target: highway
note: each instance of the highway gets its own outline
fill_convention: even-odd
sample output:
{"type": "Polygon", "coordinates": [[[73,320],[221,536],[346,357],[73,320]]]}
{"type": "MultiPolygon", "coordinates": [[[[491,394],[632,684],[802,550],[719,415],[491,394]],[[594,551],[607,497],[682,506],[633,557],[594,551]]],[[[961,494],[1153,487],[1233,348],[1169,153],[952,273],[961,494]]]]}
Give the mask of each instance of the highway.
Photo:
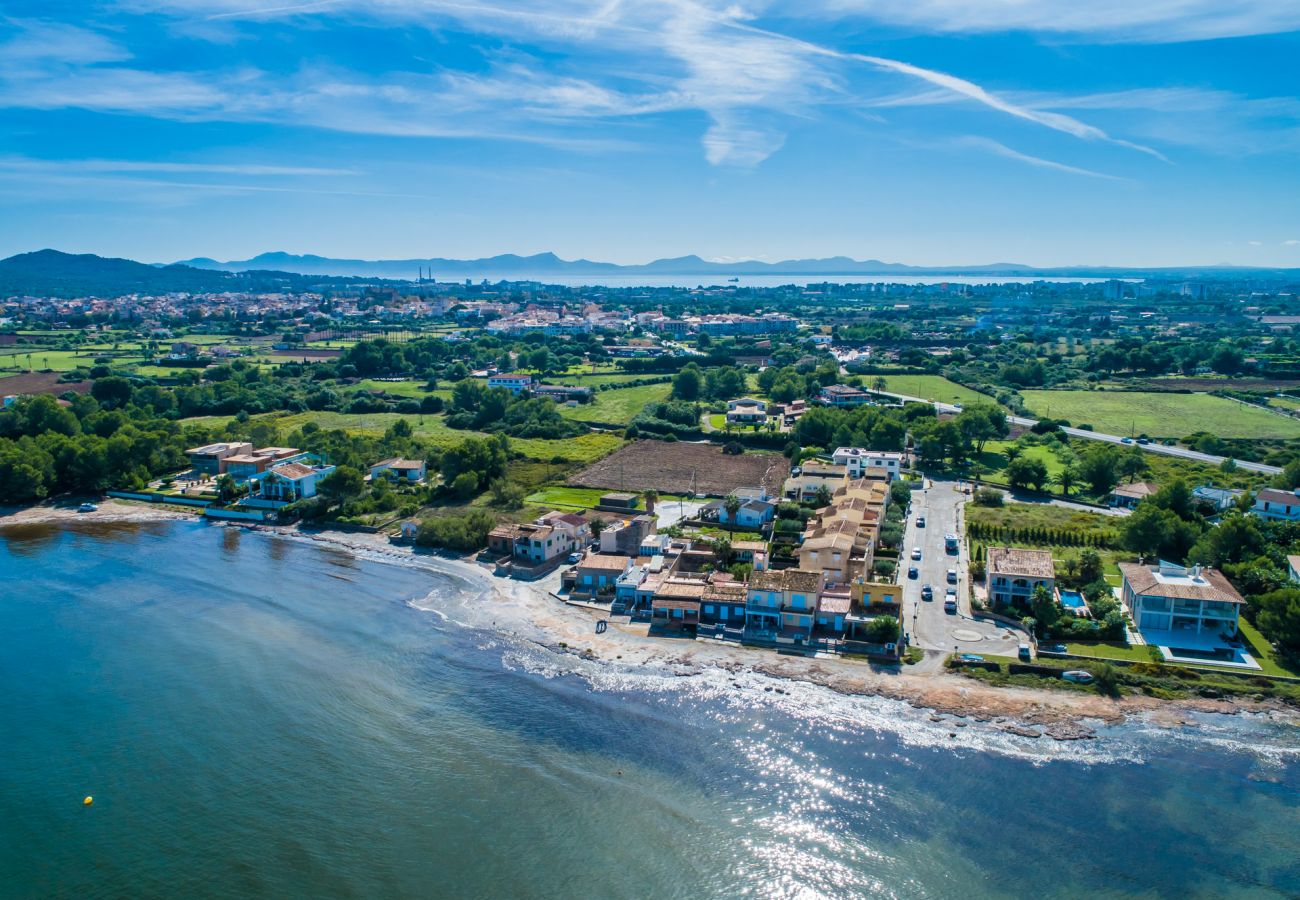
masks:
{"type": "Polygon", "coordinates": [[[1016,630],[987,619],[976,620],[971,615],[968,562],[966,553],[948,554],[944,548],[944,533],[964,534],[963,505],[966,498],[951,481],[927,481],[928,487],[913,492],[898,576],[903,588],[903,623],[913,645],[923,649],[1016,656],[1019,642],[1026,637],[1016,630]],[[957,570],[958,613],[953,614],[944,612],[944,595],[949,585],[946,574],[951,567],[957,570]],[[930,584],[934,595],[931,601],[921,600],[922,587],[930,584]],[[918,562],[910,559],[913,547],[922,548],[922,558],[918,562]],[[912,579],[906,575],[910,566],[918,567],[918,578],[912,579]],[[917,527],[917,516],[926,518],[925,528],[917,527]]]}
{"type": "MultiPolygon", "coordinates": [[[[1102,441],[1117,444],[1140,447],[1144,451],[1216,465],[1222,464],[1227,458],[1176,446],[1166,446],[1156,442],[1137,444],[1131,440],[1125,445],[1125,437],[1070,427],[1061,429],[1071,437],[1102,441]]],[[[880,393],[907,402],[932,403],[938,411],[955,413],[960,411],[960,407],[953,404],[932,401],[928,399],[887,392],[880,393]]],[[[1280,467],[1235,458],[1236,465],[1242,469],[1272,475],[1280,474],[1280,467]]],[[[1030,428],[1038,422],[1034,419],[1008,415],[1008,422],[1030,428]]]]}

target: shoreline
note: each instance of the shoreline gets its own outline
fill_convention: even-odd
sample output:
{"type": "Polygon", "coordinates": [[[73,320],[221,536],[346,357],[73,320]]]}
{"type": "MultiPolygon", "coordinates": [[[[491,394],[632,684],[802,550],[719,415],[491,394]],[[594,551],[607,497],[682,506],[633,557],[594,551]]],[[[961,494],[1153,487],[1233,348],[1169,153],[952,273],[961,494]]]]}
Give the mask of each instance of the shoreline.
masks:
{"type": "MultiPolygon", "coordinates": [[[[837,657],[784,656],[768,650],[731,643],[647,635],[645,626],[611,621],[604,634],[595,634],[595,620],[606,617],[600,611],[559,601],[548,592],[559,584],[558,572],[534,582],[499,578],[469,558],[419,553],[382,535],[210,520],[209,524],[319,543],[381,562],[413,565],[481,587],[482,597],[505,622],[492,621],[491,627],[520,635],[520,629],[532,630],[529,640],[553,652],[622,665],[668,668],[676,675],[686,676],[712,669],[734,675],[750,672],[778,680],[806,682],[846,696],[878,697],[902,702],[958,729],[972,720],[1018,736],[1066,741],[1094,738],[1097,726],[1117,725],[1139,716],[1162,728],[1194,727],[1193,715],[1261,713],[1300,727],[1300,713],[1278,702],[1204,699],[1165,700],[1139,695],[1111,698],[1083,692],[992,686],[948,672],[932,656],[914,666],[889,667],[837,657]]],[[[39,506],[22,509],[0,508],[0,527],[62,524],[71,522],[136,523],[200,519],[192,513],[106,499],[95,513],[79,513],[74,506],[39,506]]]]}

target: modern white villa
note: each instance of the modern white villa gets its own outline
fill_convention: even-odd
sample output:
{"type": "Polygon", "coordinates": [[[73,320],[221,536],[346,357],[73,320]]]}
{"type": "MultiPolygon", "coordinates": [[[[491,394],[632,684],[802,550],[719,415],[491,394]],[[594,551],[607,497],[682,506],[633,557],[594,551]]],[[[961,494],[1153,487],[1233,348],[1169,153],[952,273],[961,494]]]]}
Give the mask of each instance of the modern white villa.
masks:
{"type": "Polygon", "coordinates": [[[1183,662],[1209,663],[1258,669],[1258,665],[1242,648],[1238,636],[1238,618],[1244,600],[1223,574],[1214,569],[1197,566],[1188,567],[1162,562],[1154,566],[1132,563],[1119,563],[1123,580],[1122,601],[1146,643],[1159,647],[1166,659],[1183,662]]]}

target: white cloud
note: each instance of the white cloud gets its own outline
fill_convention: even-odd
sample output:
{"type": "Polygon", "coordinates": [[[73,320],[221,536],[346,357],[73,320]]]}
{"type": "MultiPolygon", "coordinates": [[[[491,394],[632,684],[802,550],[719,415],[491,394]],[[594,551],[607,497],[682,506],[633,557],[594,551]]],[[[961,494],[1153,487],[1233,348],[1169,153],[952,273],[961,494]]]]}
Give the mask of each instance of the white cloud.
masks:
{"type": "Polygon", "coordinates": [[[1282,242],[1284,246],[1300,246],[1300,240],[1290,239],[1282,242]]]}
{"type": "Polygon", "coordinates": [[[1025,163],[1032,166],[1070,174],[1115,181],[1127,181],[1127,179],[1026,154],[1015,150],[999,142],[987,138],[975,136],[968,136],[955,141],[960,146],[965,146],[986,151],[1005,158],[1025,163]]]}
{"type": "Polygon", "coordinates": [[[971,33],[1021,31],[1122,42],[1160,43],[1202,40],[1300,31],[1300,5],[1286,0],[1122,0],[922,0],[782,0],[779,9],[789,15],[876,22],[939,33],[971,33]]]}

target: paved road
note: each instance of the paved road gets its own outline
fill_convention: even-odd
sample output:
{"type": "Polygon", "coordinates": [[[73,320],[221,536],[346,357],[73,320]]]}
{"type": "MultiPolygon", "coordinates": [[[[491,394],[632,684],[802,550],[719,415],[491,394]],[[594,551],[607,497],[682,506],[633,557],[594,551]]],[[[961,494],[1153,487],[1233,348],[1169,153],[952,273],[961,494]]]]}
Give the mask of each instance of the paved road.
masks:
{"type": "Polygon", "coordinates": [[[964,530],[962,505],[967,496],[956,490],[955,482],[946,481],[933,482],[927,479],[928,488],[913,492],[912,511],[908,518],[903,558],[900,562],[903,597],[904,627],[912,636],[912,644],[925,649],[995,654],[1015,656],[1022,635],[1016,630],[989,620],[974,620],[970,614],[968,561],[964,552],[951,556],[944,550],[944,535],[949,532],[962,534],[964,530]],[[945,574],[950,567],[958,570],[958,614],[944,613],[944,594],[949,585],[945,574]],[[921,601],[921,587],[927,583],[931,585],[935,597],[930,601],[921,601]],[[913,562],[910,557],[913,546],[922,548],[922,560],[913,562]],[[906,574],[909,566],[916,566],[920,572],[917,579],[909,579],[906,574]],[[918,529],[916,521],[918,515],[926,518],[926,526],[918,529]]]}
{"type": "MultiPolygon", "coordinates": [[[[1227,458],[1176,446],[1167,446],[1154,442],[1145,445],[1130,443],[1131,446],[1137,446],[1146,451],[1216,465],[1222,464],[1227,458]]],[[[1107,434],[1094,431],[1070,427],[1062,429],[1068,436],[1119,444],[1124,444],[1125,440],[1123,436],[1107,434]]],[[[940,412],[958,412],[961,408],[952,404],[937,402],[922,398],[888,392],[880,392],[886,395],[908,402],[932,403],[940,412]]],[[[1281,468],[1261,463],[1237,459],[1236,465],[1245,470],[1274,475],[1281,473],[1281,468]]],[[[1008,422],[1030,428],[1038,422],[1034,419],[1008,415],[1008,422]]]]}

